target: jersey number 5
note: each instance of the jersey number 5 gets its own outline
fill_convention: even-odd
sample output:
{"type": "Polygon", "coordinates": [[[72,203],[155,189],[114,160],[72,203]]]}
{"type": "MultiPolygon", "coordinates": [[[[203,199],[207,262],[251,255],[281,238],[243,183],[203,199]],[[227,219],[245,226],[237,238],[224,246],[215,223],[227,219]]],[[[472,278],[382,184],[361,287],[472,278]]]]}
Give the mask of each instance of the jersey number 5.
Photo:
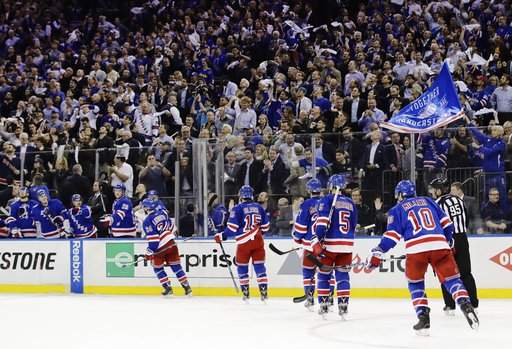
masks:
{"type": "Polygon", "coordinates": [[[349,222],[350,213],[346,211],[339,211],[339,231],[343,234],[348,234],[350,230],[350,220],[349,222]]]}
{"type": "Polygon", "coordinates": [[[255,228],[260,225],[261,221],[261,216],[258,214],[248,214],[250,215],[246,215],[244,219],[244,232],[247,232],[255,228]]]}
{"type": "Polygon", "coordinates": [[[432,212],[429,208],[421,208],[418,212],[412,211],[412,210],[408,212],[408,219],[411,223],[413,227],[413,234],[415,235],[421,231],[422,229],[427,230],[435,230],[436,224],[432,212]]]}

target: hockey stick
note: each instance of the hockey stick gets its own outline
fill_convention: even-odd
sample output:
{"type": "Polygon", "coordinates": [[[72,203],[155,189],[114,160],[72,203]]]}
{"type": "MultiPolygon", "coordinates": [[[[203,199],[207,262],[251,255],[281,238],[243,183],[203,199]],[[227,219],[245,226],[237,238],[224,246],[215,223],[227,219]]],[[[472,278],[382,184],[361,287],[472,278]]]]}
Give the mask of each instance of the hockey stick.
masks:
{"type": "Polygon", "coordinates": [[[284,251],[280,250],[274,245],[271,242],[268,247],[275,253],[279,255],[283,255],[288,253],[302,249],[302,247],[299,247],[293,248],[289,250],[284,251]]]}
{"type": "MultiPolygon", "coordinates": [[[[234,287],[238,295],[239,292],[239,289],[234,277],[233,273],[231,269],[231,265],[228,263],[226,263],[231,278],[233,282],[234,287]]],[[[226,253],[223,245],[222,242],[219,242],[224,259],[227,260],[227,255],[226,253]]]]}
{"type": "MultiPolygon", "coordinates": [[[[384,259],[382,259],[381,262],[396,260],[403,260],[407,257],[404,255],[400,255],[402,256],[393,257],[395,256],[384,259]]],[[[353,267],[362,266],[366,266],[366,262],[357,262],[346,266],[349,267],[353,267]]]]}
{"type": "Polygon", "coordinates": [[[126,264],[122,264],[121,268],[125,268],[125,267],[134,265],[140,263],[138,262],[142,262],[146,259],[144,258],[146,257],[142,256],[140,257],[135,260],[131,262],[126,264]]]}

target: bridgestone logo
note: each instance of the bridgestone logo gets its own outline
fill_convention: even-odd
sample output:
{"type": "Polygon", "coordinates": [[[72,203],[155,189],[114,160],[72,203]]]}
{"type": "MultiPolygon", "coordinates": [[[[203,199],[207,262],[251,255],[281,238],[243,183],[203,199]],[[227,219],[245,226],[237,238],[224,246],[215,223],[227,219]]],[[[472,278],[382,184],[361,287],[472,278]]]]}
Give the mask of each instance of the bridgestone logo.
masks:
{"type": "Polygon", "coordinates": [[[44,252],[5,252],[0,254],[0,269],[5,270],[54,270],[55,268],[56,257],[57,253],[51,252],[50,253],[44,252]]]}

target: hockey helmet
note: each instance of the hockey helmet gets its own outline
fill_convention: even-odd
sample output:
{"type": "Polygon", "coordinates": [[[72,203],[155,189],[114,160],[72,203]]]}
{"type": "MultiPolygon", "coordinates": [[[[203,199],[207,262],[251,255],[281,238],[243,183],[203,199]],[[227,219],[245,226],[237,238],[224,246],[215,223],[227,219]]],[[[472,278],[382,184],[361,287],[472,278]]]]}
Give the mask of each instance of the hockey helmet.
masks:
{"type": "Polygon", "coordinates": [[[319,180],[315,178],[311,179],[306,183],[306,188],[308,192],[313,193],[317,193],[321,192],[322,188],[322,186],[319,180]]]}
{"type": "Polygon", "coordinates": [[[254,193],[253,189],[251,186],[247,185],[243,185],[240,189],[239,191],[239,195],[240,199],[253,199],[254,193]]]}
{"type": "Polygon", "coordinates": [[[414,183],[409,180],[401,180],[397,185],[395,189],[395,198],[398,198],[399,194],[402,194],[403,197],[412,197],[416,196],[416,188],[414,183]]]}
{"type": "Polygon", "coordinates": [[[147,198],[143,200],[142,200],[141,204],[144,209],[148,211],[154,211],[157,207],[157,202],[148,198],[147,198]]]}
{"type": "Polygon", "coordinates": [[[346,186],[346,180],[344,176],[339,174],[335,174],[330,177],[328,181],[328,186],[329,190],[331,190],[335,188],[344,189],[346,186]]]}

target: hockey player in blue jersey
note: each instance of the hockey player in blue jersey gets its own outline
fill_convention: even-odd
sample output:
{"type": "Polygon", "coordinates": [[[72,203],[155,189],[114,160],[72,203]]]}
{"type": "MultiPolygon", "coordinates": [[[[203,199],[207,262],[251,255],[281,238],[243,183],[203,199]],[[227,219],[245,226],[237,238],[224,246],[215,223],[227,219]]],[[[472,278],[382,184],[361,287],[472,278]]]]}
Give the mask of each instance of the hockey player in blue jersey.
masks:
{"type": "Polygon", "coordinates": [[[439,280],[451,294],[455,301],[460,307],[471,327],[476,329],[480,323],[470,302],[468,294],[460,278],[459,272],[450,245],[452,243],[453,225],[449,218],[444,212],[430,197],[417,197],[415,186],[411,181],[403,180],[396,185],[395,196],[398,202],[389,212],[387,229],[377,247],[373,248],[367,260],[367,268],[373,269],[379,266],[382,260],[382,255],[395,246],[402,237],[405,241],[406,255],[406,275],[413,305],[419,320],[413,327],[419,335],[427,335],[430,324],[428,301],[426,296],[424,279],[428,264],[432,266],[439,280]]]}
{"type": "Polygon", "coordinates": [[[301,205],[298,213],[296,217],[292,233],[292,237],[297,244],[301,245],[304,249],[302,262],[303,285],[306,298],[305,307],[311,310],[314,304],[315,280],[315,274],[316,266],[312,260],[307,256],[313,253],[313,248],[317,249],[316,254],[320,254],[322,249],[320,243],[313,244],[312,240],[314,231],[314,225],[318,215],[317,211],[322,188],[320,181],[316,179],[310,179],[306,185],[306,189],[310,194],[310,198],[306,199],[301,205]]]}
{"type": "Polygon", "coordinates": [[[47,192],[43,189],[41,189],[37,192],[39,203],[33,207],[33,217],[35,221],[39,226],[41,237],[47,239],[56,239],[68,234],[70,229],[67,210],[59,199],[52,199],[48,197],[47,192]]]}
{"type": "MultiPolygon", "coordinates": [[[[323,316],[328,312],[329,281],[334,270],[336,285],[336,292],[339,314],[344,320],[347,313],[350,294],[350,283],[349,272],[351,267],[355,228],[357,224],[357,208],[351,199],[343,195],[342,191],[346,186],[346,180],[344,176],[337,174],[329,177],[328,186],[331,193],[320,200],[318,207],[318,217],[316,221],[315,235],[312,244],[320,242],[325,250],[320,254],[322,266],[318,272],[318,300],[320,305],[319,314],[323,316]]],[[[314,248],[314,254],[319,255],[314,248]]]]}
{"type": "Polygon", "coordinates": [[[132,204],[129,198],[125,196],[126,186],[121,183],[113,187],[114,195],[116,199],[112,206],[112,214],[104,216],[100,221],[109,226],[113,237],[123,237],[132,238],[136,236],[136,228],[134,223],[133,210],[132,204]]]}
{"type": "Polygon", "coordinates": [[[265,254],[263,234],[268,232],[270,225],[264,208],[259,204],[253,201],[253,189],[247,185],[243,185],[239,191],[239,195],[240,203],[231,210],[226,229],[222,232],[217,233],[214,238],[217,243],[219,243],[231,236],[234,236],[237,244],[236,257],[237,269],[244,301],[249,299],[249,263],[251,259],[257,279],[261,300],[265,302],[268,297],[268,282],[265,264],[265,254]]]}
{"type": "Polygon", "coordinates": [[[73,234],[73,237],[78,238],[95,238],[97,233],[97,228],[94,226],[91,214],[91,210],[89,206],[83,203],[82,197],[78,194],[74,194],[72,197],[72,203],[73,207],[69,211],[70,226],[73,234]]]}
{"type": "Polygon", "coordinates": [[[151,200],[155,202],[156,202],[158,211],[159,210],[163,210],[167,212],[169,212],[168,211],[164,203],[159,199],[159,195],[157,191],[155,190],[151,190],[147,192],[147,197],[151,200]]]}
{"type": "Polygon", "coordinates": [[[32,212],[37,203],[34,201],[29,199],[29,190],[25,187],[21,187],[19,190],[18,199],[14,200],[9,206],[9,215],[6,219],[5,222],[9,230],[11,237],[22,238],[33,238],[37,237],[37,234],[32,212]]]}
{"type": "Polygon", "coordinates": [[[208,235],[212,236],[220,232],[224,231],[227,221],[229,215],[228,211],[223,204],[217,202],[217,195],[213,194],[209,201],[208,205],[209,209],[208,224],[208,235]]]}
{"type": "Polygon", "coordinates": [[[147,215],[143,223],[143,231],[145,232],[148,243],[145,258],[151,261],[155,274],[164,288],[163,295],[171,295],[173,292],[168,276],[164,269],[165,264],[171,267],[181,285],[184,289],[186,295],[191,295],[192,291],[185,273],[182,268],[178,248],[175,242],[176,234],[176,228],[172,218],[170,218],[165,210],[160,209],[157,201],[147,198],[142,201],[142,206],[147,215]]]}

